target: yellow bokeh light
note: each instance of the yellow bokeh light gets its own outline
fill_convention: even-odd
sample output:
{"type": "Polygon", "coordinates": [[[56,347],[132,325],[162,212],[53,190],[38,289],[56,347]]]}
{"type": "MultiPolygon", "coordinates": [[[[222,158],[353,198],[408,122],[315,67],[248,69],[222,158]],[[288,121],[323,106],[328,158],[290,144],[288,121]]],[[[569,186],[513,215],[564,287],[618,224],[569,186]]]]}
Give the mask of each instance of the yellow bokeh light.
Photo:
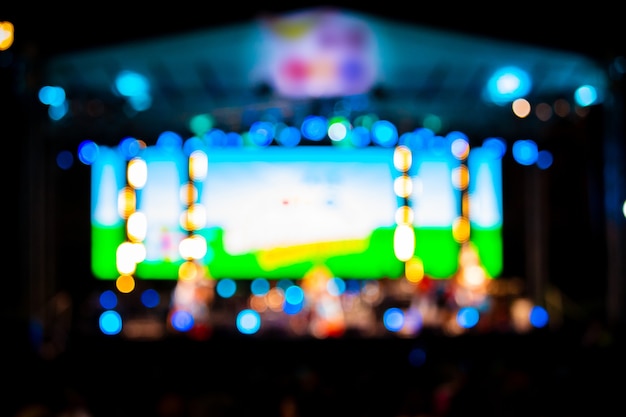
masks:
{"type": "Polygon", "coordinates": [[[487,278],[484,269],[479,265],[470,265],[463,268],[462,272],[459,278],[460,284],[466,287],[475,289],[478,288],[483,288],[486,286],[486,282],[487,278]]]}
{"type": "Polygon", "coordinates": [[[125,219],[132,213],[136,210],[136,197],[135,190],[130,187],[125,187],[119,192],[118,199],[118,212],[121,217],[125,219]]]}
{"type": "Polygon", "coordinates": [[[146,236],[147,232],[147,219],[144,213],[140,212],[134,212],[129,215],[126,226],[128,236],[131,241],[136,242],[140,242],[144,240],[146,236]]]}
{"type": "Polygon", "coordinates": [[[195,262],[191,261],[186,261],[181,264],[178,271],[178,278],[181,280],[190,280],[195,279],[198,275],[198,268],[195,262]]]}
{"type": "Polygon", "coordinates": [[[408,260],[405,265],[405,274],[406,278],[409,282],[416,283],[420,282],[424,277],[424,267],[421,258],[414,257],[408,260]]]}
{"type": "Polygon", "coordinates": [[[460,217],[456,218],[453,225],[453,238],[458,242],[465,242],[469,239],[470,233],[470,225],[469,220],[465,217],[460,217]]]}
{"type": "Polygon", "coordinates": [[[526,118],[530,114],[531,110],[531,105],[526,99],[522,98],[517,98],[519,99],[514,100],[512,104],[512,110],[515,115],[519,118],[526,118]]]}
{"type": "Polygon", "coordinates": [[[461,201],[461,212],[463,216],[469,217],[470,207],[471,197],[468,193],[464,193],[462,196],[461,201]]]}
{"type": "Polygon", "coordinates": [[[186,183],[181,186],[180,191],[179,197],[181,202],[186,205],[190,205],[196,202],[198,198],[198,191],[196,187],[191,183],[186,183]]]}
{"type": "Polygon", "coordinates": [[[147,179],[148,175],[148,171],[146,161],[140,158],[133,158],[128,164],[127,170],[127,174],[128,182],[133,188],[137,189],[141,189],[145,186],[147,179]]]}
{"type": "Polygon", "coordinates": [[[394,151],[393,160],[394,166],[398,171],[403,172],[407,172],[411,166],[412,162],[412,154],[410,150],[407,146],[402,145],[397,147],[394,151]]]}
{"type": "Polygon", "coordinates": [[[133,291],[135,287],[135,279],[130,275],[123,274],[118,277],[116,281],[116,288],[122,293],[129,293],[133,291]]]}
{"type": "Polygon", "coordinates": [[[0,22],[0,51],[7,50],[12,46],[14,39],[14,27],[12,23],[7,21],[3,21],[5,22],[0,22]]]}
{"type": "Polygon", "coordinates": [[[414,213],[413,209],[409,206],[404,205],[400,207],[396,210],[395,219],[396,224],[401,224],[412,225],[414,218],[414,213]]]}
{"type": "Polygon", "coordinates": [[[265,296],[266,302],[268,307],[273,311],[278,311],[276,312],[282,311],[283,307],[284,298],[284,294],[283,290],[277,287],[273,287],[265,296]]]}
{"type": "Polygon", "coordinates": [[[208,159],[207,154],[201,150],[197,150],[192,152],[189,158],[189,174],[191,179],[195,181],[202,181],[206,177],[208,170],[208,159]]]}
{"type": "Polygon", "coordinates": [[[412,181],[408,175],[403,175],[396,178],[393,185],[395,194],[399,197],[403,198],[407,198],[411,194],[412,190],[412,181]]]}
{"type": "Polygon", "coordinates": [[[461,166],[454,168],[452,172],[452,181],[453,185],[456,189],[463,190],[467,188],[469,184],[469,170],[466,165],[461,165],[461,166]]]}
{"type": "Polygon", "coordinates": [[[182,212],[180,216],[180,225],[186,230],[191,231],[198,230],[202,228],[206,225],[206,210],[203,204],[194,204],[187,209],[182,212]]]}
{"type": "Polygon", "coordinates": [[[128,242],[122,242],[118,247],[116,251],[116,268],[120,274],[132,274],[135,272],[139,254],[135,247],[134,243],[128,242]]]}
{"type": "Polygon", "coordinates": [[[413,256],[415,249],[415,233],[413,228],[411,225],[401,224],[396,227],[394,234],[394,251],[396,258],[402,261],[407,261],[413,256]]]}
{"type": "Polygon", "coordinates": [[[204,257],[207,252],[207,245],[206,241],[204,237],[200,235],[192,235],[182,240],[179,244],[179,252],[182,258],[189,260],[194,259],[200,259],[204,257]]]}
{"type": "Polygon", "coordinates": [[[515,300],[511,303],[510,309],[512,324],[515,330],[519,333],[525,333],[531,330],[532,326],[530,320],[530,313],[533,307],[533,303],[528,299],[524,298],[519,299],[515,300]]]}

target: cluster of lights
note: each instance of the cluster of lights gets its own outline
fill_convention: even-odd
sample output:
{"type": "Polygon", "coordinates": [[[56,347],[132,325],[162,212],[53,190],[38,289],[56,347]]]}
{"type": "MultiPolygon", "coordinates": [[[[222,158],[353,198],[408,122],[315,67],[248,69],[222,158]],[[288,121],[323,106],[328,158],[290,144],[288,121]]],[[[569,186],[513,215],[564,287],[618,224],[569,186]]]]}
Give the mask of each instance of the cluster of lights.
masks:
{"type": "MultiPolygon", "coordinates": [[[[209,305],[216,295],[223,298],[234,297],[239,283],[231,279],[212,280],[208,267],[200,261],[207,255],[207,243],[197,231],[205,225],[204,207],[198,203],[198,187],[208,171],[208,158],[202,146],[268,146],[277,142],[281,132],[289,131],[293,135],[294,127],[264,122],[253,124],[249,131],[242,134],[228,134],[205,123],[205,132],[201,137],[195,136],[185,141],[172,132],[165,132],[157,142],[159,146],[182,147],[188,159],[189,179],[180,188],[180,201],[186,208],[180,215],[180,224],[188,233],[178,245],[179,254],[186,260],[180,265],[168,316],[168,326],[176,332],[188,332],[197,337],[208,337],[210,329],[209,305]]],[[[251,281],[247,305],[237,314],[236,327],[242,334],[252,334],[260,331],[263,314],[282,314],[292,317],[290,328],[305,332],[296,317],[304,310],[317,312],[317,323],[305,330],[320,338],[342,334],[348,324],[341,299],[355,294],[372,308],[380,302],[382,289],[378,281],[359,282],[357,291],[350,291],[346,282],[320,266],[302,279],[301,285],[283,279],[274,287],[261,278],[251,281]]],[[[414,256],[415,236],[411,225],[415,214],[408,200],[415,187],[409,174],[413,159],[413,151],[425,137],[435,138],[434,132],[422,128],[399,135],[394,125],[371,116],[361,118],[359,127],[367,130],[368,135],[359,135],[360,140],[352,140],[349,145],[394,147],[393,165],[400,174],[394,181],[394,192],[404,203],[397,210],[394,237],[394,253],[405,265],[405,279],[414,289],[424,281],[424,266],[419,256],[414,256]]],[[[468,158],[470,154],[469,140],[462,132],[451,132],[446,138],[453,156],[462,163],[453,172],[452,181],[455,187],[462,191],[461,214],[453,224],[453,237],[463,247],[458,280],[462,294],[457,297],[461,308],[455,321],[457,328],[469,328],[476,325],[481,306],[485,303],[487,274],[480,266],[470,243],[470,204],[468,158]]],[[[118,197],[118,211],[126,220],[127,239],[118,249],[116,257],[119,276],[115,283],[119,292],[128,293],[134,289],[133,273],[145,255],[143,244],[147,227],[146,217],[136,210],[137,194],[147,182],[147,167],[139,152],[147,146],[142,140],[127,138],[118,145],[129,156],[126,170],[128,183],[118,197]]],[[[304,138],[317,142],[329,136],[333,145],[346,144],[355,128],[344,118],[327,119],[319,116],[309,116],[298,130],[304,138]]],[[[394,307],[387,310],[382,318],[385,329],[402,334],[417,333],[424,323],[416,307],[405,311],[394,307]]],[[[110,302],[101,304],[106,310],[101,316],[101,330],[106,334],[116,334],[122,330],[122,319],[113,311],[110,302]]],[[[528,166],[538,152],[534,142],[527,140],[512,148],[528,166]]],[[[95,142],[85,141],[79,148],[79,158],[85,163],[93,161],[99,151],[95,142]]],[[[506,146],[500,138],[488,138],[482,146],[500,155],[504,154],[506,146]]],[[[145,299],[153,308],[159,304],[146,293],[145,299]]],[[[295,146],[294,142],[284,141],[278,145],[295,146]]]]}
{"type": "Polygon", "coordinates": [[[189,234],[181,242],[179,248],[180,253],[185,261],[179,266],[177,287],[174,292],[169,321],[175,331],[185,331],[195,328],[197,332],[209,332],[209,313],[208,306],[213,297],[214,283],[207,275],[207,270],[201,261],[207,253],[207,244],[205,238],[196,232],[205,225],[206,218],[204,207],[198,203],[198,194],[197,183],[203,180],[207,173],[208,167],[207,153],[197,150],[191,153],[188,158],[189,176],[189,181],[180,188],[180,199],[186,208],[181,214],[180,224],[189,234]]]}
{"type": "MultiPolygon", "coordinates": [[[[303,138],[315,141],[327,137],[334,143],[349,143],[357,147],[368,146],[373,142],[377,145],[396,148],[394,163],[401,174],[394,185],[397,195],[406,199],[414,186],[407,173],[411,162],[411,152],[390,122],[378,121],[353,126],[344,118],[325,119],[316,117],[305,120],[301,129],[290,126],[259,122],[248,131],[246,136],[210,129],[210,135],[217,140],[240,144],[246,139],[259,146],[266,146],[274,141],[283,146],[297,146],[303,138]]],[[[133,275],[137,266],[145,257],[145,248],[142,242],[146,234],[147,224],[145,216],[136,210],[137,195],[147,178],[146,164],[139,156],[128,161],[128,184],[118,198],[119,212],[126,221],[126,241],[119,247],[115,265],[120,275],[115,284],[119,293],[131,293],[135,287],[133,275]]],[[[181,189],[181,197],[188,209],[182,214],[181,223],[190,234],[179,244],[179,252],[187,260],[179,269],[179,283],[195,283],[196,289],[199,282],[214,283],[206,277],[207,271],[198,261],[204,257],[207,249],[202,237],[194,232],[202,226],[202,207],[194,202],[197,191],[194,184],[206,170],[206,155],[199,151],[189,155],[190,177],[189,183],[181,189]]],[[[526,117],[530,110],[528,101],[522,98],[530,89],[530,79],[514,67],[496,73],[487,86],[491,102],[512,103],[514,112],[518,117],[526,117]]],[[[423,274],[423,267],[418,259],[411,256],[415,243],[409,225],[414,214],[407,203],[399,208],[397,216],[396,240],[403,244],[394,244],[397,258],[406,262],[406,276],[409,281],[418,282],[423,274]]],[[[144,76],[124,70],[116,81],[116,91],[127,99],[135,111],[146,111],[151,105],[149,86],[144,76]]],[[[520,140],[513,144],[512,153],[516,161],[523,165],[536,165],[543,170],[551,165],[553,156],[547,151],[538,149],[533,140],[520,140]]],[[[455,176],[458,188],[464,190],[462,202],[462,216],[455,221],[454,232],[455,239],[466,246],[469,239],[469,196],[466,192],[469,176],[466,165],[462,164],[455,176]]],[[[60,87],[45,86],[40,91],[39,98],[42,103],[49,106],[49,116],[57,121],[66,114],[69,108],[64,89],[60,87]]],[[[118,301],[112,292],[106,291],[100,297],[101,305],[107,310],[101,317],[102,331],[108,334],[114,334],[121,330],[121,324],[113,310],[118,301]]],[[[255,333],[260,325],[260,318],[253,307],[242,311],[236,325],[242,333],[255,333]]],[[[593,86],[585,85],[576,90],[574,99],[582,108],[597,103],[601,98],[593,86]]],[[[0,22],[0,51],[9,49],[13,42],[14,29],[10,22],[0,22]]],[[[393,308],[385,313],[385,326],[391,331],[399,331],[404,318],[401,310],[393,308]]],[[[217,282],[216,290],[220,296],[227,297],[235,292],[236,286],[230,279],[217,282]]],[[[471,327],[478,318],[474,311],[464,308],[458,313],[466,327],[471,327]]],[[[70,152],[61,152],[57,158],[58,165],[65,170],[71,166],[73,158],[70,152]]],[[[153,290],[146,290],[141,296],[145,306],[154,307],[158,298],[153,290]]],[[[291,301],[291,305],[298,306],[299,294],[292,286],[284,289],[284,298],[291,301]]],[[[83,146],[79,157],[83,162],[89,161],[93,146],[83,146]]],[[[465,161],[469,151],[469,143],[460,141],[458,154],[465,161]]],[[[179,323],[178,330],[185,329],[184,318],[172,319],[172,324],[179,323]]],[[[541,323],[545,318],[541,310],[534,309],[534,317],[540,317],[536,323],[541,323]]],[[[339,283],[338,278],[330,277],[329,282],[339,283]]],[[[192,318],[199,321],[202,315],[196,314],[192,318]]],[[[146,146],[140,140],[134,146],[146,146]]],[[[257,290],[254,295],[258,297],[263,293],[257,290]]],[[[626,201],[622,209],[626,217],[626,201]]]]}
{"type": "MultiPolygon", "coordinates": [[[[145,259],[145,247],[142,243],[146,235],[147,223],[144,214],[136,210],[137,193],[144,185],[147,179],[147,168],[141,159],[134,159],[128,162],[126,178],[128,182],[118,196],[118,213],[126,222],[126,241],[119,245],[116,255],[116,266],[119,276],[115,282],[117,290],[121,293],[131,293],[135,288],[135,280],[133,276],[136,269],[136,265],[145,259]]],[[[120,315],[110,307],[116,305],[110,297],[101,298],[101,304],[109,308],[100,316],[100,327],[105,334],[118,334],[122,329],[122,321],[120,315]]]]}

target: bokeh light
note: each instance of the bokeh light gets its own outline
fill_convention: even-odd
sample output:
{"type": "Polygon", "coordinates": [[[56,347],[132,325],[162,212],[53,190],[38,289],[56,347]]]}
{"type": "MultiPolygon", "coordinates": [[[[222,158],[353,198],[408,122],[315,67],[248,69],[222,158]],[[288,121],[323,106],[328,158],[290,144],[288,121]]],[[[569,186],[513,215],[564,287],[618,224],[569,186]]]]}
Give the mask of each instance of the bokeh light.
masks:
{"type": "Polygon", "coordinates": [[[60,151],[57,155],[56,161],[58,167],[64,170],[68,170],[69,169],[73,166],[74,158],[73,154],[69,151],[65,150],[64,151],[60,151]]]}
{"type": "Polygon", "coordinates": [[[160,301],[160,294],[154,289],[150,288],[145,290],[141,293],[141,301],[144,306],[149,308],[153,308],[159,305],[160,301]]]}
{"type": "Polygon", "coordinates": [[[115,335],[121,332],[122,328],[122,319],[119,313],[113,310],[109,310],[102,313],[99,318],[99,326],[102,333],[106,335],[115,335]]]}
{"type": "Polygon", "coordinates": [[[253,294],[259,296],[265,295],[270,289],[270,284],[268,280],[264,278],[254,278],[250,284],[250,289],[252,293],[253,294]]]}
{"type": "Polygon", "coordinates": [[[194,318],[192,314],[188,311],[184,310],[174,310],[170,317],[170,322],[173,328],[174,329],[180,332],[186,332],[193,328],[194,322],[194,318]]]}
{"type": "Polygon", "coordinates": [[[118,300],[117,296],[114,291],[110,290],[106,290],[101,293],[99,298],[99,302],[102,308],[109,310],[114,308],[117,306],[118,300]]]}
{"type": "Polygon", "coordinates": [[[257,333],[260,328],[261,324],[261,318],[258,312],[254,310],[250,309],[244,309],[238,313],[236,320],[236,325],[238,330],[243,334],[249,335],[257,333]]]}
{"type": "Polygon", "coordinates": [[[549,319],[549,315],[546,309],[538,305],[532,307],[531,312],[530,310],[529,320],[532,325],[537,328],[541,328],[545,327],[548,323],[549,319]]]}
{"type": "Polygon", "coordinates": [[[479,311],[473,307],[463,307],[458,311],[457,316],[457,323],[463,328],[469,329],[477,325],[480,317],[479,311]]]}
{"type": "Polygon", "coordinates": [[[536,163],[538,156],[538,149],[537,145],[534,141],[530,140],[517,140],[513,145],[512,149],[513,157],[519,164],[528,166],[536,163]]]}
{"type": "Polygon", "coordinates": [[[595,87],[591,85],[582,85],[576,89],[574,96],[576,103],[580,106],[584,107],[589,106],[595,104],[598,100],[598,93],[595,87]]]}
{"type": "Polygon", "coordinates": [[[524,70],[518,67],[512,66],[507,66],[497,69],[488,81],[486,87],[485,95],[487,100],[497,104],[503,104],[511,102],[518,98],[522,98],[529,93],[532,87],[532,80],[529,74],[524,70]]]}
{"type": "Polygon", "coordinates": [[[237,283],[232,279],[226,278],[218,281],[216,286],[216,290],[219,295],[224,298],[228,298],[232,297],[235,293],[237,289],[237,283]]]}
{"type": "Polygon", "coordinates": [[[14,26],[12,22],[6,21],[0,21],[0,51],[4,51],[9,49],[13,45],[14,39],[14,26]]]}
{"type": "Polygon", "coordinates": [[[404,324],[404,314],[402,310],[398,308],[393,307],[386,310],[383,315],[383,323],[386,329],[392,332],[397,332],[401,330],[404,324]]]}

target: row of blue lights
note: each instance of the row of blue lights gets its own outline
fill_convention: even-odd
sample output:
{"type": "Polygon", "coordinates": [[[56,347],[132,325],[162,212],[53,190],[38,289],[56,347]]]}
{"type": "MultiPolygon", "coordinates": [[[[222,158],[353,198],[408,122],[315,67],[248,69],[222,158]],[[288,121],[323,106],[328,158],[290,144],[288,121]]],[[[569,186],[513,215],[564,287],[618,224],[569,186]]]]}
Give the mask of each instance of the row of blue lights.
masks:
{"type": "MultiPolygon", "coordinates": [[[[155,145],[172,148],[182,147],[187,156],[196,149],[220,147],[245,147],[247,142],[256,147],[267,147],[276,143],[281,146],[297,146],[303,144],[302,138],[317,142],[326,139],[333,125],[323,116],[308,116],[299,128],[268,122],[255,123],[246,134],[225,131],[213,127],[201,137],[194,136],[184,140],[177,132],[165,131],[158,138],[155,145]],[[292,136],[286,140],[284,136],[292,136]]],[[[461,131],[450,132],[446,137],[438,136],[430,129],[422,127],[399,135],[396,127],[390,121],[376,120],[370,127],[358,126],[347,130],[341,139],[331,141],[331,145],[342,145],[359,148],[371,146],[391,147],[405,145],[414,151],[445,142],[436,139],[444,139],[452,135],[467,138],[461,131]]],[[[519,164],[527,166],[534,165],[541,169],[548,169],[553,164],[553,157],[550,151],[540,149],[533,139],[519,139],[514,142],[511,148],[513,159],[519,164]]],[[[98,144],[91,140],[85,140],[78,145],[77,157],[82,164],[90,165],[98,155],[98,144]]],[[[138,141],[134,138],[126,137],[119,142],[118,149],[129,160],[138,155],[141,149],[138,141]]],[[[56,163],[62,170],[70,169],[74,163],[74,155],[71,151],[63,150],[56,155],[56,163]]],[[[501,138],[485,138],[482,145],[493,145],[499,147],[498,151],[502,156],[506,151],[506,142],[501,138]]],[[[336,122],[337,125],[349,124],[344,119],[336,122]]]]}
{"type": "MultiPolygon", "coordinates": [[[[100,306],[106,310],[100,315],[99,322],[100,329],[103,334],[110,335],[118,334],[122,329],[122,317],[115,309],[118,303],[117,296],[112,290],[103,291],[99,298],[100,306]]],[[[413,322],[412,326],[421,327],[421,318],[418,314],[404,311],[397,307],[390,307],[383,312],[382,320],[385,328],[391,332],[399,332],[409,320],[413,322]]],[[[285,297],[283,310],[285,314],[296,314],[300,312],[306,302],[302,288],[287,280],[281,280],[278,284],[279,288],[284,288],[285,297]]],[[[248,308],[240,311],[235,320],[235,325],[240,333],[249,335],[257,333],[261,327],[262,319],[260,313],[252,309],[248,308]]],[[[479,322],[481,313],[479,308],[467,306],[459,309],[456,315],[456,320],[460,327],[470,329],[476,326],[479,322]]],[[[192,314],[182,309],[173,313],[169,322],[176,331],[186,332],[192,329],[194,325],[194,318],[192,314]]],[[[531,325],[536,328],[543,328],[548,324],[549,318],[547,310],[537,305],[532,307],[528,317],[531,325]]],[[[237,285],[234,280],[225,279],[218,282],[216,289],[217,295],[225,299],[230,298],[236,293],[237,285]]],[[[148,308],[156,308],[160,303],[160,296],[155,289],[145,289],[141,295],[141,303],[148,308]]],[[[263,278],[257,278],[250,283],[250,290],[254,295],[263,295],[269,291],[269,281],[263,278]]],[[[332,291],[341,293],[346,290],[346,281],[334,277],[332,291]]],[[[349,285],[354,284],[359,285],[359,283],[351,280],[349,285]]]]}

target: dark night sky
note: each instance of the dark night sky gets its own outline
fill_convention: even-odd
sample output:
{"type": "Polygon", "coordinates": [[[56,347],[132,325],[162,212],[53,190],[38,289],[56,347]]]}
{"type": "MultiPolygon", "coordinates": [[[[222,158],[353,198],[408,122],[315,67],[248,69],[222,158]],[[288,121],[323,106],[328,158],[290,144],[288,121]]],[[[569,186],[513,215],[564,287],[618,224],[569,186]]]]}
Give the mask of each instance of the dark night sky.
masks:
{"type": "Polygon", "coordinates": [[[526,2],[509,8],[496,4],[496,12],[502,13],[502,19],[493,13],[494,4],[483,5],[475,1],[453,6],[448,2],[385,2],[383,7],[380,3],[347,1],[326,3],[302,2],[273,3],[268,1],[258,5],[243,5],[237,2],[199,7],[198,3],[185,0],[176,2],[176,7],[170,4],[147,9],[129,7],[127,2],[115,0],[100,6],[90,4],[66,6],[56,3],[38,5],[34,12],[26,2],[15,2],[0,10],[0,19],[15,21],[17,26],[16,42],[33,41],[45,53],[51,54],[138,39],[142,39],[249,20],[265,14],[273,14],[311,7],[328,6],[353,10],[387,18],[443,29],[482,35],[581,52],[603,59],[625,51],[619,13],[614,3],[595,1],[582,5],[578,3],[544,9],[545,3],[526,2]],[[115,22],[113,34],[108,28],[111,22],[115,22]]]}

